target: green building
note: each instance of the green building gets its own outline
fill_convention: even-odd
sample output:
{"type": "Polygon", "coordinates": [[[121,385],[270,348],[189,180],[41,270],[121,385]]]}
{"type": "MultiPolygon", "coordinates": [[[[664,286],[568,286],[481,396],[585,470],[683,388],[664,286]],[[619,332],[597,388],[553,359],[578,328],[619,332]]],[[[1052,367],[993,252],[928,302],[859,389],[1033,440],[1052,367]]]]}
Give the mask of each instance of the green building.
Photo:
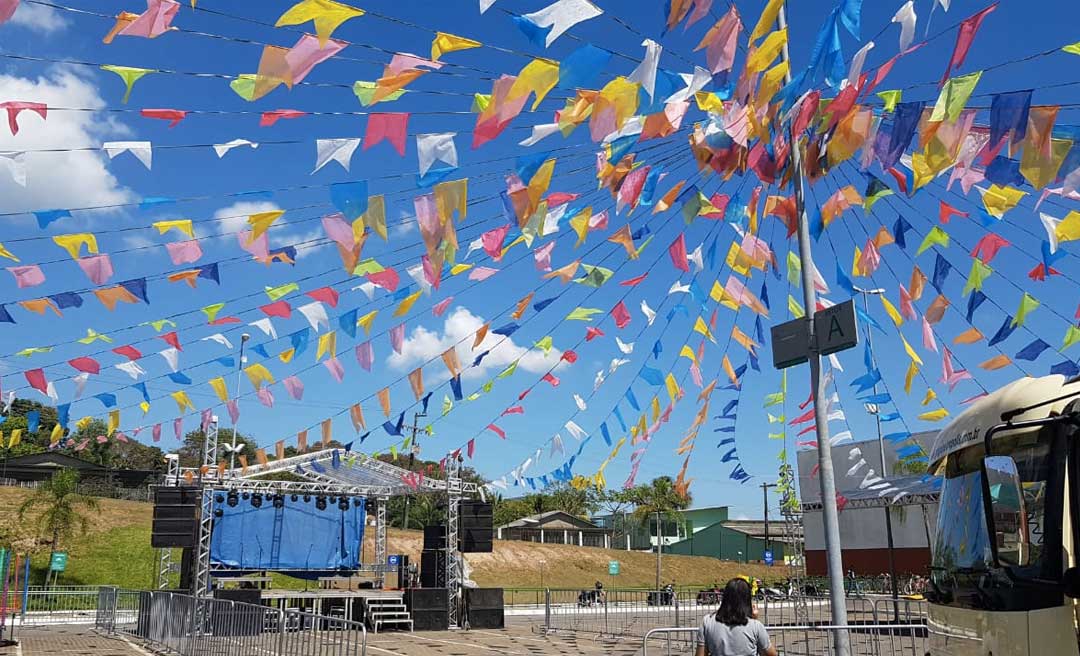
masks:
{"type": "MultiPolygon", "coordinates": [[[[708,556],[726,560],[748,562],[763,561],[766,546],[764,522],[759,520],[730,520],[727,505],[689,509],[676,513],[678,520],[665,518],[658,533],[655,518],[639,524],[634,522],[632,515],[617,514],[594,517],[593,521],[598,525],[612,531],[611,547],[630,550],[655,550],[657,544],[662,542],[665,553],[688,555],[708,556]]],[[[784,548],[781,523],[769,522],[769,546],[775,562],[783,564],[784,548]]]]}

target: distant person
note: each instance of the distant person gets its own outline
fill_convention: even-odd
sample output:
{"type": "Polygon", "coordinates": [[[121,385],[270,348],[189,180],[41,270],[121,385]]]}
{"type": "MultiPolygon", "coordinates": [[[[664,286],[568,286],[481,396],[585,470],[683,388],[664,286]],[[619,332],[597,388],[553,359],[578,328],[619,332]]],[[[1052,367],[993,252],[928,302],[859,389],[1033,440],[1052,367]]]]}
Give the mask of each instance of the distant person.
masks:
{"type": "Polygon", "coordinates": [[[755,618],[756,612],[752,605],[751,588],[749,583],[740,577],[729,580],[724,590],[720,607],[715,614],[704,616],[698,635],[698,643],[695,656],[778,656],[778,652],[772,645],[765,627],[755,618]]]}

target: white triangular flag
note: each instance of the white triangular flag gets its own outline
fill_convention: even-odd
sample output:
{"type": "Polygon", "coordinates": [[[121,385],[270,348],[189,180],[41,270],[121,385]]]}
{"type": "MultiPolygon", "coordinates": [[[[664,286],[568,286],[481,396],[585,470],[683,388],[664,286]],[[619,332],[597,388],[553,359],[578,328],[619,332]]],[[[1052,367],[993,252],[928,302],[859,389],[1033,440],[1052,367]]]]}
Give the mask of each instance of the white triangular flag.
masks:
{"type": "Polygon", "coordinates": [[[641,300],[641,310],[646,317],[648,326],[652,325],[656,317],[656,312],[650,308],[645,300],[641,300]]]}
{"type": "Polygon", "coordinates": [[[111,159],[125,152],[129,152],[138,159],[149,171],[152,167],[152,145],[150,141],[119,141],[115,142],[107,142],[103,144],[103,148],[111,159]]]}
{"type": "Polygon", "coordinates": [[[582,428],[572,421],[567,421],[565,425],[566,430],[578,441],[589,435],[582,428]]]}
{"type": "Polygon", "coordinates": [[[128,361],[119,364],[115,364],[114,367],[123,372],[129,375],[132,379],[137,380],[141,376],[146,374],[145,370],[135,361],[128,361]]]}
{"type": "Polygon", "coordinates": [[[913,41],[917,17],[914,8],[913,0],[908,0],[896,13],[890,22],[901,24],[901,31],[899,43],[899,48],[900,52],[905,52],[913,41]]]}
{"type": "MultiPolygon", "coordinates": [[[[536,12],[522,16],[540,27],[552,27],[546,38],[545,46],[549,46],[560,36],[570,28],[578,23],[601,15],[603,11],[587,0],[558,0],[557,2],[536,12]]],[[[481,6],[483,12],[485,7],[481,6]]]]}
{"type": "Polygon", "coordinates": [[[203,338],[199,341],[213,341],[220,344],[228,349],[232,349],[233,347],[230,341],[222,333],[216,333],[203,338]]]}
{"type": "Polygon", "coordinates": [[[564,454],[562,439],[558,432],[553,438],[550,452],[549,457],[554,456],[555,453],[564,454]]]}
{"type": "Polygon", "coordinates": [[[27,186],[27,177],[26,152],[10,151],[4,151],[0,153],[0,163],[4,164],[8,170],[16,184],[25,187],[27,186]]]}
{"type": "MultiPolygon", "coordinates": [[[[495,2],[497,0],[479,0],[479,8],[481,14],[485,13],[495,2]]],[[[504,485],[505,488],[505,482],[504,485]]]]}
{"type": "Polygon", "coordinates": [[[683,285],[681,281],[677,281],[669,288],[668,293],[669,295],[677,293],[689,293],[690,289],[690,285],[683,285]]]}
{"type": "Polygon", "coordinates": [[[213,148],[219,159],[224,157],[224,155],[234,148],[242,146],[247,146],[253,149],[257,149],[260,144],[244,139],[235,139],[222,144],[214,144],[213,148]]]}
{"type": "Polygon", "coordinates": [[[847,470],[847,476],[852,476],[856,474],[861,468],[867,465],[867,461],[864,459],[860,459],[856,464],[847,470]]]}
{"type": "Polygon", "coordinates": [[[1055,253],[1058,247],[1058,240],[1056,232],[1058,224],[1060,224],[1062,220],[1051,216],[1045,213],[1040,213],[1039,215],[1048,239],[1051,254],[1055,253]]]}
{"type": "Polygon", "coordinates": [[[699,244],[695,250],[687,256],[688,261],[693,263],[695,267],[694,273],[698,273],[704,270],[704,266],[702,249],[702,245],[699,244]]]}
{"type": "Polygon", "coordinates": [[[845,87],[850,84],[856,84],[862,72],[862,70],[867,54],[875,45],[873,41],[869,41],[856,53],[852,59],[849,69],[848,75],[846,80],[841,83],[841,88],[845,87]]]}
{"type": "Polygon", "coordinates": [[[558,132],[560,128],[559,123],[550,123],[531,126],[532,131],[530,136],[518,143],[521,146],[531,146],[537,143],[541,140],[558,132]]]}
{"type": "Polygon", "coordinates": [[[351,159],[356,148],[361,142],[361,138],[334,138],[330,139],[316,139],[317,155],[316,164],[312,174],[318,171],[330,161],[336,161],[348,172],[350,168],[351,159]]]}
{"type": "Polygon", "coordinates": [[[421,134],[416,135],[417,150],[419,162],[419,174],[422,176],[426,174],[435,161],[440,161],[455,168],[459,165],[454,139],[456,132],[441,133],[421,134]]]}
{"type": "Polygon", "coordinates": [[[275,328],[269,317],[265,317],[254,322],[249,323],[249,325],[254,326],[262,330],[265,334],[273,339],[277,339],[277,333],[275,328]]]}
{"type": "Polygon", "coordinates": [[[47,384],[45,395],[49,397],[54,403],[58,403],[59,399],[54,383],[50,380],[47,384]]]}
{"type": "Polygon", "coordinates": [[[159,353],[167,362],[172,372],[177,372],[178,368],[179,350],[174,347],[169,348],[161,351],[159,353]]]}
{"type": "Polygon", "coordinates": [[[325,325],[329,330],[329,319],[324,306],[321,302],[316,301],[297,308],[297,310],[303,314],[313,329],[318,332],[320,325],[325,325]]]}
{"type": "Polygon", "coordinates": [[[661,45],[650,39],[645,39],[641,44],[646,50],[646,54],[636,69],[627,77],[627,81],[639,83],[652,101],[653,98],[659,60],[663,49],[661,45]]]}
{"type": "Polygon", "coordinates": [[[609,364],[608,372],[613,374],[622,366],[631,362],[631,359],[621,359],[615,358],[614,360],[613,358],[609,364]]]}
{"type": "Polygon", "coordinates": [[[605,375],[603,370],[599,370],[596,374],[594,381],[594,386],[593,388],[594,392],[598,390],[605,380],[605,375]]]}
{"type": "Polygon", "coordinates": [[[75,390],[73,398],[77,399],[81,397],[84,391],[90,374],[83,372],[78,374],[71,379],[75,384],[75,390]]]}
{"type": "Polygon", "coordinates": [[[585,411],[587,408],[586,402],[582,397],[575,393],[573,396],[576,404],[580,411],[585,411]]]}
{"type": "Polygon", "coordinates": [[[621,340],[617,335],[616,337],[617,346],[621,352],[625,354],[629,354],[633,352],[634,343],[626,343],[621,340]]]}
{"type": "Polygon", "coordinates": [[[679,75],[687,85],[685,88],[675,93],[662,101],[666,104],[677,102],[682,102],[690,100],[710,82],[712,81],[712,76],[709,71],[696,65],[693,74],[681,73],[679,75]]]}

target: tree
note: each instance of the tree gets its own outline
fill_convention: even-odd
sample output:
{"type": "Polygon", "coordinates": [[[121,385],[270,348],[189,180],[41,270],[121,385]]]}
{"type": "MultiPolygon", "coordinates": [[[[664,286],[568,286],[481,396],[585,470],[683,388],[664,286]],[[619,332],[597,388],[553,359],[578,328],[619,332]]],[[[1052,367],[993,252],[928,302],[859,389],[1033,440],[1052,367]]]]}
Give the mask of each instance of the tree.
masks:
{"type": "Polygon", "coordinates": [[[66,541],[75,534],[76,528],[81,535],[87,531],[88,520],[82,510],[96,511],[99,506],[98,499],[78,493],[79,474],[76,470],[66,468],[55,472],[51,478],[41,484],[33,493],[17,510],[20,521],[24,520],[27,514],[34,511],[38,511],[37,524],[41,534],[51,535],[51,550],[56,551],[62,539],[66,541]]]}
{"type": "Polygon", "coordinates": [[[661,563],[663,540],[663,519],[681,522],[681,518],[676,512],[690,507],[691,499],[689,495],[683,496],[675,489],[673,480],[668,475],[653,479],[649,484],[638,485],[629,490],[627,498],[635,506],[634,515],[638,521],[644,523],[654,519],[657,524],[656,573],[656,589],[660,590],[662,575],[661,563]]]}
{"type": "Polygon", "coordinates": [[[602,495],[592,485],[581,489],[575,488],[564,482],[558,482],[548,486],[544,491],[548,501],[548,510],[557,510],[584,519],[591,517],[600,508],[602,495]]]}

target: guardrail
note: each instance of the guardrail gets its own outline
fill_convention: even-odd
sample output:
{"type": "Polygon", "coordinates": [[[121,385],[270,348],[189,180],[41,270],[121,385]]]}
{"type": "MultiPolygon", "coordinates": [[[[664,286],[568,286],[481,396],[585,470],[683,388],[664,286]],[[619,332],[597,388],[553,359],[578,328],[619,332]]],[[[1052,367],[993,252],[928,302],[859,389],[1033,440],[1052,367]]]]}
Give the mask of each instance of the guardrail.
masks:
{"type": "MultiPolygon", "coordinates": [[[[927,651],[927,627],[923,624],[850,624],[838,625],[765,626],[772,644],[782,656],[827,656],[833,653],[835,636],[840,631],[848,634],[852,656],[923,656],[927,651]]],[[[651,644],[654,656],[658,653],[668,656],[680,656],[694,653],[698,643],[698,628],[665,627],[648,630],[642,639],[642,656],[649,656],[651,644]]]]}
{"type": "MultiPolygon", "coordinates": [[[[562,590],[546,590],[543,609],[545,630],[587,633],[613,637],[641,637],[654,628],[696,628],[704,615],[715,612],[719,606],[720,594],[708,592],[625,590],[562,590]]],[[[755,602],[759,618],[764,624],[779,626],[832,625],[831,611],[827,597],[792,596],[788,597],[766,597],[755,602]]],[[[866,597],[848,597],[846,601],[848,619],[853,624],[874,624],[899,618],[899,624],[925,622],[926,610],[925,602],[908,602],[902,599],[897,607],[891,599],[874,599],[866,597]],[[895,617],[893,610],[900,610],[895,617]]]]}
{"type": "Polygon", "coordinates": [[[129,635],[160,650],[182,656],[201,656],[207,654],[228,654],[232,656],[291,656],[295,654],[318,654],[322,656],[366,656],[367,629],[362,623],[295,610],[283,610],[260,605],[216,599],[197,599],[188,595],[169,592],[121,590],[116,588],[101,588],[94,627],[108,633],[129,635]]]}

